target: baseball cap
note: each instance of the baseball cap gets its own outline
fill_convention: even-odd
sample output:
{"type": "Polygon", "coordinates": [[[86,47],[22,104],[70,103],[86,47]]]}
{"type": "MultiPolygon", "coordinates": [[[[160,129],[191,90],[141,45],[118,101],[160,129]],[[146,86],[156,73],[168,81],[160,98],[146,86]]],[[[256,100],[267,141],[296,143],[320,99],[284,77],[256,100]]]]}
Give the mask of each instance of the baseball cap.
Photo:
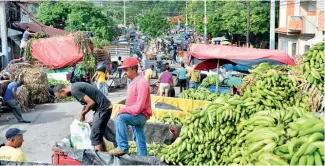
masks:
{"type": "Polygon", "coordinates": [[[121,69],[130,67],[134,66],[138,66],[139,62],[137,59],[137,58],[132,57],[128,57],[124,59],[122,64],[119,68],[121,69]]]}
{"type": "Polygon", "coordinates": [[[4,75],[5,76],[10,76],[10,73],[9,72],[5,72],[4,75]]]}
{"type": "Polygon", "coordinates": [[[10,128],[6,133],[5,137],[8,138],[6,139],[12,138],[18,135],[20,135],[26,132],[26,130],[21,130],[17,128],[10,128]]]}

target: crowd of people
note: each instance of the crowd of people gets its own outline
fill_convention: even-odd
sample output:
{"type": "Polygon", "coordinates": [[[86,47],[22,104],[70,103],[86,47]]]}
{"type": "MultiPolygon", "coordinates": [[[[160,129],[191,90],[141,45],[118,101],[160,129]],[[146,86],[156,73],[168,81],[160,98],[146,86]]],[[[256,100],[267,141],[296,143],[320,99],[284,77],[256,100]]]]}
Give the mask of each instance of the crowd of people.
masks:
{"type": "MultiPolygon", "coordinates": [[[[149,69],[143,70],[140,60],[142,56],[137,58],[131,57],[126,58],[122,61],[121,57],[118,58],[118,67],[119,79],[124,75],[129,79],[128,83],[125,107],[121,108],[116,115],[112,114],[112,104],[108,96],[107,80],[109,79],[109,73],[106,66],[99,66],[96,71],[93,77],[89,79],[89,74],[78,65],[72,65],[69,72],[71,85],[67,86],[62,84],[56,85],[52,90],[54,95],[58,98],[66,98],[72,96],[84,106],[77,119],[80,121],[84,121],[87,114],[92,110],[93,112],[93,117],[91,135],[91,142],[95,149],[99,151],[104,151],[104,142],[103,137],[106,137],[108,132],[109,137],[106,139],[114,144],[115,148],[108,153],[117,156],[125,155],[129,150],[127,131],[129,125],[131,127],[138,150],[138,155],[144,156],[148,155],[146,140],[144,133],[144,126],[147,121],[152,115],[150,96],[150,82],[154,77],[158,78],[158,82],[159,86],[158,95],[163,96],[176,96],[171,91],[178,82],[181,92],[188,88],[197,88],[200,80],[200,72],[191,67],[186,67],[182,60],[184,52],[174,44],[173,38],[171,38],[170,44],[172,48],[168,48],[168,44],[163,40],[156,43],[157,50],[159,51],[156,57],[157,62],[156,65],[151,65],[149,69]],[[171,72],[171,68],[168,63],[163,64],[163,54],[167,51],[172,51],[173,63],[181,63],[181,68],[177,70],[177,83],[173,79],[173,75],[171,72]],[[108,131],[107,124],[112,115],[113,116],[115,125],[116,132],[108,131]],[[90,85],[91,81],[95,82],[96,86],[90,85]],[[178,56],[181,60],[176,60],[178,56]]],[[[5,136],[7,140],[4,144],[0,145],[0,160],[7,160],[21,162],[26,161],[24,153],[20,148],[24,142],[23,135],[26,131],[15,128],[11,128],[7,131],[5,136]]],[[[3,97],[4,102],[8,105],[19,123],[30,123],[30,121],[23,119],[19,105],[17,101],[17,90],[19,86],[24,85],[22,80],[14,82],[10,82],[3,97]]],[[[10,80],[10,73],[6,72],[0,77],[0,80],[10,80]]],[[[23,39],[27,41],[32,34],[27,29],[23,39]]],[[[139,48],[142,52],[144,47],[140,44],[139,48]]],[[[23,53],[23,44],[22,46],[22,55],[23,53]]]]}
{"type": "MultiPolygon", "coordinates": [[[[97,70],[92,79],[97,81],[97,88],[89,83],[76,81],[69,86],[61,84],[57,85],[52,89],[57,98],[64,98],[72,96],[84,106],[77,119],[81,121],[85,121],[85,116],[93,109],[93,118],[91,134],[91,141],[96,150],[105,151],[103,137],[108,135],[104,132],[109,132],[110,137],[105,139],[114,143],[115,149],[111,150],[109,153],[115,156],[120,156],[128,153],[129,145],[128,147],[127,125],[131,127],[138,150],[138,155],[145,156],[148,154],[146,144],[146,139],[144,133],[144,126],[146,122],[152,115],[149,81],[153,78],[154,72],[154,64],[143,73],[139,71],[140,63],[135,57],[127,57],[118,68],[123,70],[123,71],[130,81],[128,86],[125,107],[121,108],[114,117],[116,133],[107,130],[107,124],[112,115],[112,104],[103,90],[103,84],[107,78],[105,72],[97,70]]],[[[23,133],[27,131],[16,128],[11,128],[6,133],[6,137],[7,141],[1,145],[0,152],[0,159],[22,162],[26,161],[24,154],[20,148],[23,142],[23,133]]],[[[3,99],[9,105],[18,121],[24,123],[31,123],[22,118],[19,105],[16,100],[16,89],[24,83],[21,81],[17,81],[9,84],[3,99]]],[[[159,73],[158,79],[160,84],[159,91],[159,95],[165,95],[169,93],[168,91],[174,84],[170,70],[170,65],[167,63],[163,65],[163,72],[159,73]]],[[[188,79],[192,83],[199,78],[195,71],[186,69],[184,63],[181,63],[181,67],[178,71],[177,77],[182,89],[186,89],[186,83],[188,79]]],[[[10,79],[10,73],[5,73],[0,79],[10,79]]]]}

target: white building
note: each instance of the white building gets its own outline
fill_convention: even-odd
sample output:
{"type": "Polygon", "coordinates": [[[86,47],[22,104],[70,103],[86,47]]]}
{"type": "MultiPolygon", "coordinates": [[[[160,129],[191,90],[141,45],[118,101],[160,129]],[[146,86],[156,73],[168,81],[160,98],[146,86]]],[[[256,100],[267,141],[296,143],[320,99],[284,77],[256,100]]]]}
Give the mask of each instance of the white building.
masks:
{"type": "Polygon", "coordinates": [[[310,47],[320,41],[324,38],[324,0],[309,1],[293,0],[280,0],[279,5],[279,27],[274,30],[278,33],[278,49],[282,50],[288,53],[292,57],[296,55],[302,55],[309,50],[310,47]]]}

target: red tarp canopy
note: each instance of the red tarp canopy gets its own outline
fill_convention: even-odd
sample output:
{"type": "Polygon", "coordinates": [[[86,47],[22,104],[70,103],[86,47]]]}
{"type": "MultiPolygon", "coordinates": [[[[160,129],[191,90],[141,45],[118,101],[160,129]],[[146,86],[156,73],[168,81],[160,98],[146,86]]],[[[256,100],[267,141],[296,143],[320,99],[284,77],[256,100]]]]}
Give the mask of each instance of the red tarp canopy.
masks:
{"type": "Polygon", "coordinates": [[[234,63],[246,66],[251,66],[263,62],[268,62],[276,64],[276,63],[283,64],[291,65],[295,65],[295,62],[290,58],[288,54],[283,51],[277,50],[261,49],[234,47],[220,45],[204,44],[191,44],[188,51],[189,57],[189,65],[193,61],[198,63],[196,69],[205,70],[216,68],[217,66],[216,60],[221,60],[220,63],[234,63]]]}
{"type": "Polygon", "coordinates": [[[60,37],[55,37],[40,39],[33,41],[31,45],[31,52],[32,56],[52,69],[57,69],[66,67],[71,65],[83,59],[83,53],[79,51],[78,47],[76,45],[72,36],[62,36],[60,37]]]}

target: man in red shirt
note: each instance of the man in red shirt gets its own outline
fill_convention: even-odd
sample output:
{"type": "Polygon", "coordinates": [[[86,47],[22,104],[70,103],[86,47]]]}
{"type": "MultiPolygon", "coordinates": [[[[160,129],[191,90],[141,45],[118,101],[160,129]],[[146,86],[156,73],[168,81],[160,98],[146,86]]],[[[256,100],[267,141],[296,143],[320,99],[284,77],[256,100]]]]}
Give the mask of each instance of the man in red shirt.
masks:
{"type": "Polygon", "coordinates": [[[147,151],[146,140],[144,133],[144,126],[146,122],[152,114],[151,104],[150,97],[150,89],[148,81],[144,77],[144,76],[138,73],[138,67],[139,61],[135,58],[129,57],[124,60],[122,64],[119,68],[123,69],[127,76],[131,81],[128,87],[125,107],[120,109],[116,116],[115,121],[117,147],[109,152],[111,154],[115,156],[120,156],[128,153],[129,146],[128,145],[128,139],[127,132],[128,126],[132,126],[131,127],[137,147],[138,155],[145,156],[147,155],[147,151]]]}

